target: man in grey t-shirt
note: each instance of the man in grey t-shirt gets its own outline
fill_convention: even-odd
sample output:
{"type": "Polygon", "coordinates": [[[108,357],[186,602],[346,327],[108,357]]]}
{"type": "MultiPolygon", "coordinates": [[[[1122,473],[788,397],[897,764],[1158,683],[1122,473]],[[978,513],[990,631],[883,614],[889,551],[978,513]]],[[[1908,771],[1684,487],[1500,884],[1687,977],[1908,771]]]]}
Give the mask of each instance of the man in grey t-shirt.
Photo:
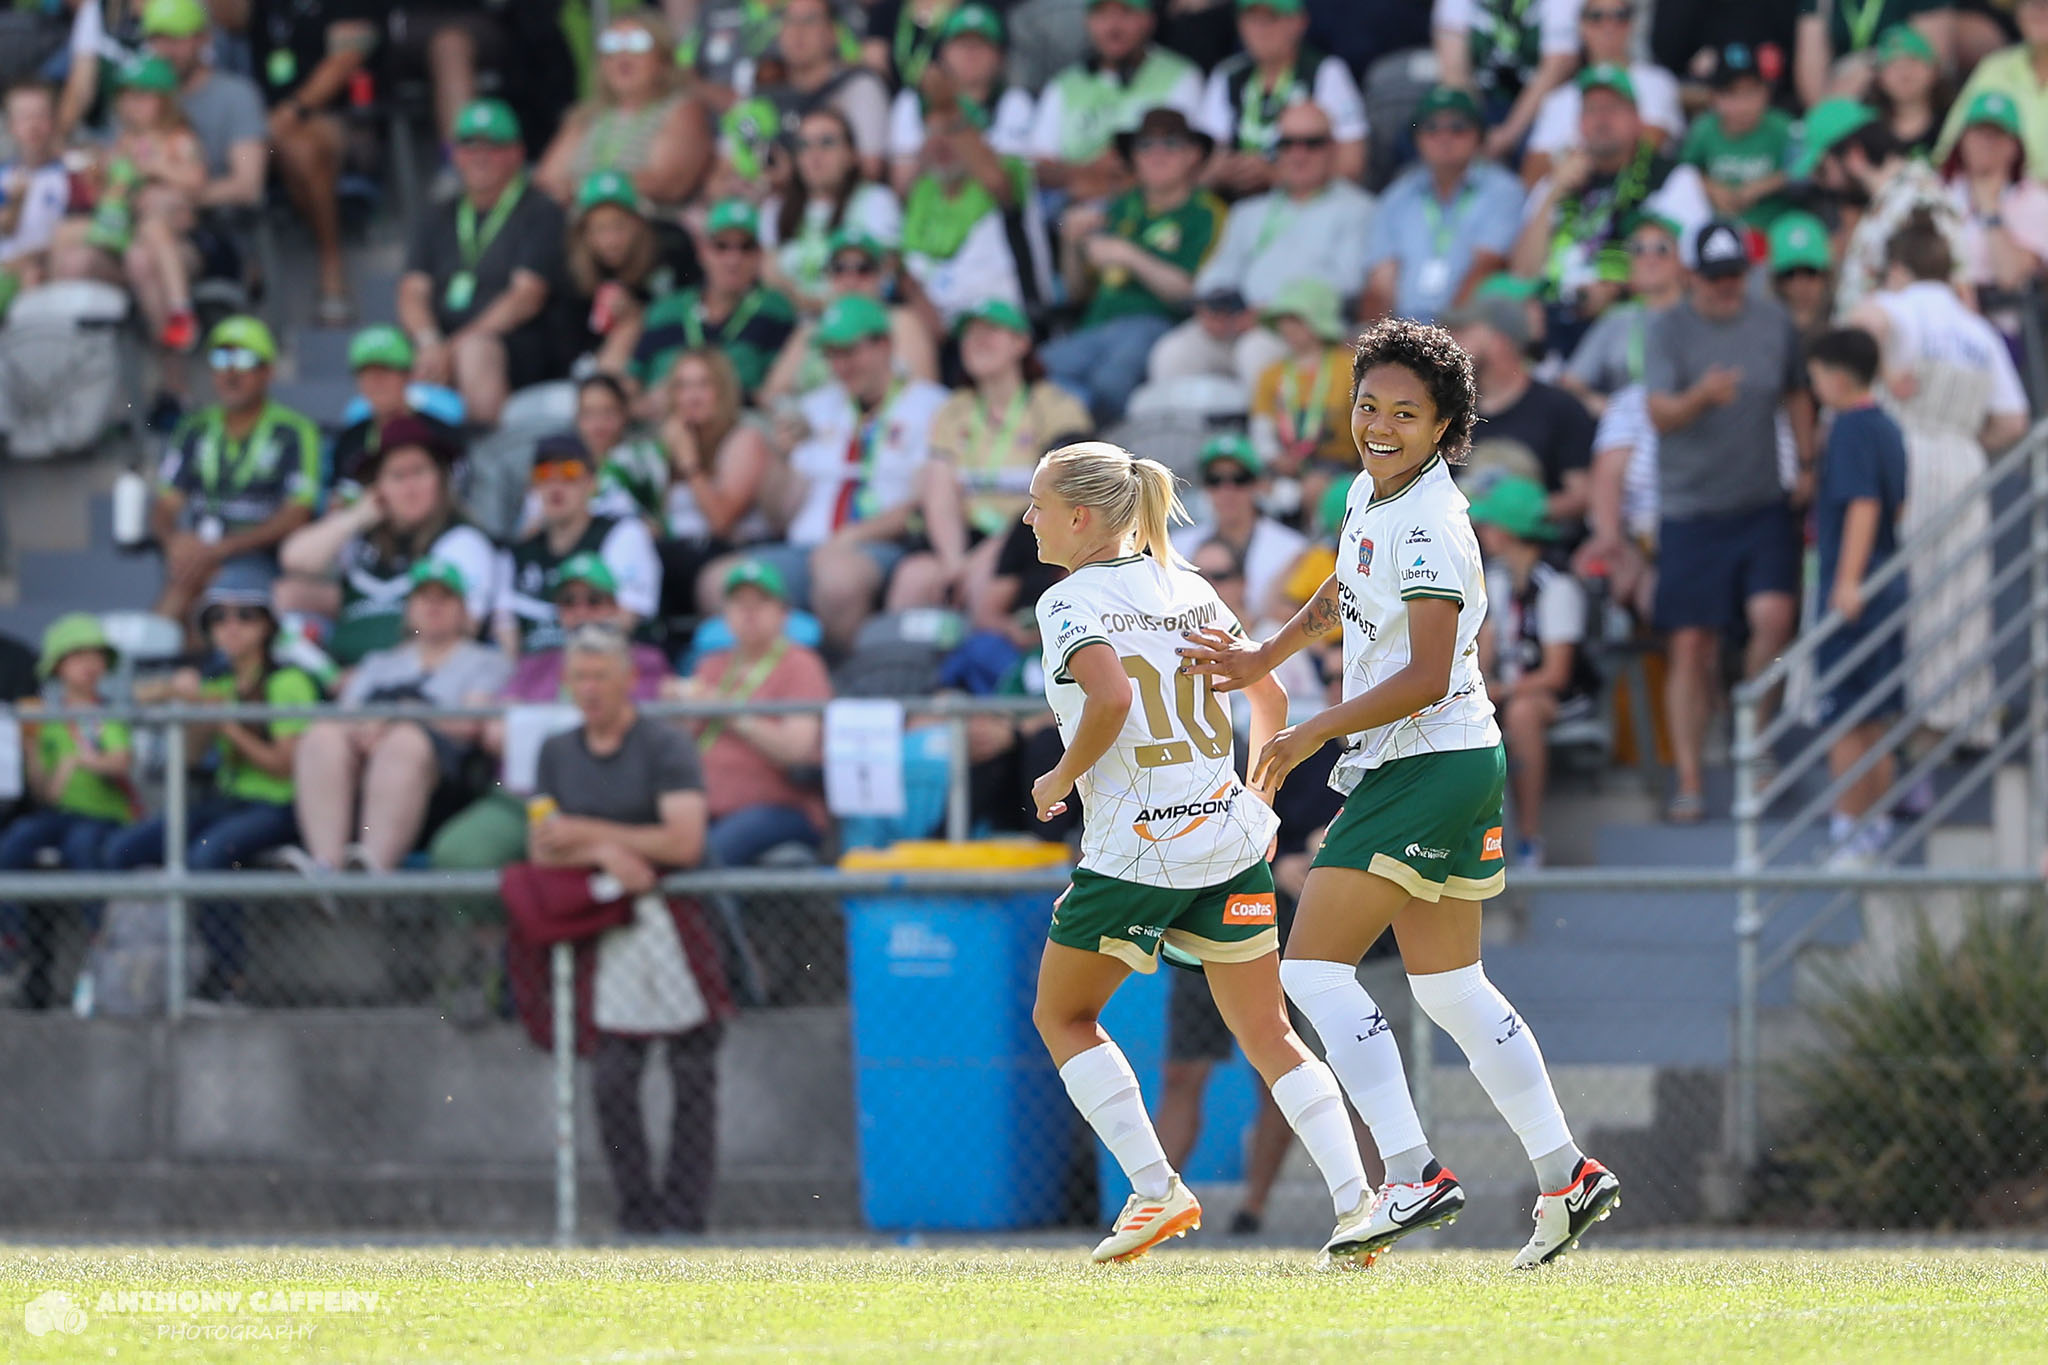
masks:
{"type": "MultiPolygon", "coordinates": [[[[1696,243],[1697,274],[1688,298],[1653,320],[1647,337],[1644,376],[1650,418],[1659,435],[1659,574],[1654,615],[1657,627],[1669,633],[1668,702],[1677,784],[1668,816],[1686,824],[1703,818],[1702,754],[1724,632],[1746,622],[1750,631],[1745,674],[1752,677],[1784,648],[1796,627],[1800,564],[1799,527],[1780,472],[1777,422],[1782,411],[1790,423],[1803,471],[1810,461],[1814,413],[1805,385],[1800,344],[1789,317],[1773,299],[1750,296],[1747,289],[1748,259],[1740,229],[1718,220],[1701,229],[1696,243]]],[[[1800,501],[1810,476],[1801,472],[1800,501]]]]}
{"type": "Polygon", "coordinates": [[[149,48],[172,66],[180,82],[180,103],[202,147],[207,162],[208,182],[195,197],[200,208],[253,206],[261,202],[267,169],[268,125],[262,98],[255,84],[245,77],[216,69],[204,59],[212,40],[210,21],[201,0],[154,0],[143,9],[142,29],[149,48]]]}

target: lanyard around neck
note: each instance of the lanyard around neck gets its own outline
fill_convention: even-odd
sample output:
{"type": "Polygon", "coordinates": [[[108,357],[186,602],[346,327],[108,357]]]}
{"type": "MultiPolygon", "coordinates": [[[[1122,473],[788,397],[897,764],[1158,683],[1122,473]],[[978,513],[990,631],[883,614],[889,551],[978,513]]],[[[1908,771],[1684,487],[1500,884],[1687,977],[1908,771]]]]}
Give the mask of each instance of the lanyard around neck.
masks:
{"type": "Polygon", "coordinates": [[[1291,430],[1282,433],[1283,438],[1291,442],[1313,437],[1319,441],[1327,429],[1325,399],[1332,376],[1331,369],[1334,353],[1326,348],[1316,367],[1312,386],[1305,395],[1301,392],[1299,367],[1290,363],[1282,374],[1279,397],[1280,415],[1291,425],[1291,430]]]}
{"type": "Polygon", "coordinates": [[[1270,92],[1261,91],[1258,86],[1258,72],[1254,69],[1242,92],[1237,142],[1241,149],[1265,150],[1270,142],[1278,116],[1287,108],[1297,86],[1294,67],[1290,65],[1282,74],[1270,92]]]}
{"type": "Polygon", "coordinates": [[[895,32],[893,46],[893,62],[900,88],[913,88],[917,86],[936,52],[945,20],[951,13],[951,2],[941,6],[942,13],[921,33],[915,16],[916,0],[904,0],[895,32]]]}
{"type": "Polygon", "coordinates": [[[476,209],[470,198],[464,197],[457,209],[457,236],[464,270],[474,272],[480,259],[502,229],[519,200],[523,197],[527,181],[526,173],[522,171],[503,190],[479,228],[476,209]]]}
{"type": "Polygon", "coordinates": [[[251,452],[260,451],[268,446],[276,419],[270,404],[266,402],[257,422],[245,440],[236,443],[227,433],[224,413],[217,411],[209,417],[200,455],[202,485],[210,492],[215,491],[222,470],[223,456],[228,455],[229,472],[239,487],[239,476],[251,452]]]}
{"type": "Polygon", "coordinates": [[[976,393],[970,414],[968,439],[963,462],[976,472],[992,474],[999,469],[1014,443],[1024,421],[1029,404],[1028,384],[1020,383],[1007,406],[1003,422],[991,443],[987,441],[988,412],[984,400],[976,393]]]}
{"type": "MultiPolygon", "coordinates": [[[[789,648],[787,638],[779,638],[761,659],[743,673],[735,669],[728,670],[713,694],[716,700],[750,700],[775,669],[789,648]]],[[[729,727],[728,718],[720,717],[708,723],[698,739],[700,749],[708,751],[729,727]]]]}
{"type": "Polygon", "coordinates": [[[1447,213],[1432,185],[1423,197],[1423,213],[1432,239],[1432,255],[1438,258],[1446,256],[1465,215],[1476,198],[1475,189],[1468,183],[1462,184],[1447,213]]]}
{"type": "MultiPolygon", "coordinates": [[[[727,346],[738,340],[747,324],[763,305],[764,295],[761,285],[756,284],[719,327],[717,335],[721,347],[727,346]]],[[[702,317],[702,296],[700,292],[697,306],[685,314],[684,325],[692,349],[702,349],[706,342],[706,332],[702,317]]]]}

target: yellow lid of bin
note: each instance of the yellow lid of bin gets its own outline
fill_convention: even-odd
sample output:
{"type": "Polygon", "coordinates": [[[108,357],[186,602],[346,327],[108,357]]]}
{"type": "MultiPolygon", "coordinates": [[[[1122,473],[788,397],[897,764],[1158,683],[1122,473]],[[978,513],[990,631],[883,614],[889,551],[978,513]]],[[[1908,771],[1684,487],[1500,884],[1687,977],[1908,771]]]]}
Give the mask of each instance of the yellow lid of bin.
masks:
{"type": "Polygon", "coordinates": [[[1064,866],[1070,860],[1066,844],[1018,837],[958,843],[940,840],[902,841],[888,848],[851,850],[841,857],[839,868],[850,871],[1017,871],[1064,866]]]}

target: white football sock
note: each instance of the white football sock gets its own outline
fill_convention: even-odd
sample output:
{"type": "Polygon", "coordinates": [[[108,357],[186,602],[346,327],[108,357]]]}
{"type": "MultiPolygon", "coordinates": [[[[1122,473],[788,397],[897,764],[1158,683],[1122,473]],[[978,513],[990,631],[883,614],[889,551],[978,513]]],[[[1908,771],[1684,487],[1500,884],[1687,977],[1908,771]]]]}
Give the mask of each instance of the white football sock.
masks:
{"type": "Polygon", "coordinates": [[[1467,1057],[1470,1070],[1521,1141],[1532,1162],[1543,1160],[1537,1174],[1544,1190],[1554,1190],[1567,1180],[1579,1157],[1536,1042],[1525,1023],[1485,975],[1482,964],[1477,963],[1455,971],[1408,977],[1416,1003],[1455,1040],[1467,1057]],[[1554,1174],[1561,1163],[1566,1171],[1563,1180],[1551,1184],[1545,1177],[1546,1169],[1554,1174]]]}
{"type": "Polygon", "coordinates": [[[1308,1019],[1324,1045],[1326,1060],[1371,1132],[1392,1181],[1417,1181],[1430,1156],[1390,1024],[1357,979],[1355,966],[1319,959],[1283,960],[1279,972],[1287,996],[1308,1019]]]}
{"type": "Polygon", "coordinates": [[[1325,1064],[1311,1058],[1275,1081],[1270,1090],[1275,1102],[1325,1180],[1336,1212],[1341,1216],[1356,1207],[1364,1191],[1364,1171],[1342,1094],[1335,1076],[1325,1064]]]}
{"type": "Polygon", "coordinates": [[[1058,1070],[1072,1102],[1115,1157],[1139,1194],[1149,1199],[1164,1197],[1170,1189],[1173,1173],[1142,1100],[1138,1080],[1120,1048],[1112,1040],[1074,1056],[1058,1070]]]}

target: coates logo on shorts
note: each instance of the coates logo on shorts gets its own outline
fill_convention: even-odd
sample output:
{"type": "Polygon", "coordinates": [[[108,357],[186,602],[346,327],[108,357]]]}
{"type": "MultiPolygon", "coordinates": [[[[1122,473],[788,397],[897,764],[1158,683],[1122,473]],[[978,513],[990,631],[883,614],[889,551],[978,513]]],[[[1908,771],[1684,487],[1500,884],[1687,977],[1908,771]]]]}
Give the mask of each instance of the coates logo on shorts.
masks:
{"type": "Polygon", "coordinates": [[[29,1302],[24,1309],[24,1327],[30,1336],[40,1338],[53,1333],[75,1335],[83,1332],[88,1324],[88,1317],[82,1306],[68,1292],[52,1290],[44,1292],[29,1302]]]}
{"type": "Polygon", "coordinates": [[[1213,816],[1228,816],[1234,802],[1233,783],[1226,783],[1204,800],[1168,806],[1141,809],[1132,827],[1140,839],[1153,843],[1169,842],[1192,833],[1213,816]],[[1169,825],[1182,820],[1190,822],[1170,833],[1155,833],[1151,825],[1169,825]]]}
{"type": "Polygon", "coordinates": [[[1481,861],[1503,860],[1503,828],[1497,826],[1486,831],[1483,841],[1481,861]]]}

